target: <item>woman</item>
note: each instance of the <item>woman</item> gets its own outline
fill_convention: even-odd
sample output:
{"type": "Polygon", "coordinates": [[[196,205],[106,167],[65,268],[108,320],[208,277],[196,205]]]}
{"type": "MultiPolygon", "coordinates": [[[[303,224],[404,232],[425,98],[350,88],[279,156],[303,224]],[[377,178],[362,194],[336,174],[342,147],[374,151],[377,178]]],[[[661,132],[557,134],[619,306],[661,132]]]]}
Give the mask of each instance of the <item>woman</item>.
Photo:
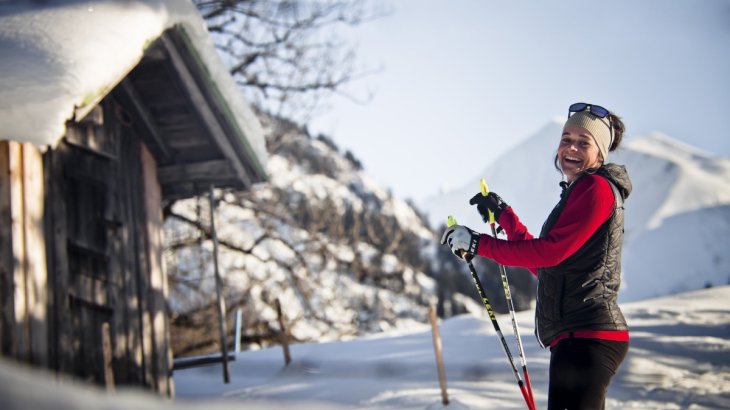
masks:
{"type": "Polygon", "coordinates": [[[452,226],[445,231],[441,242],[449,245],[455,255],[468,258],[478,255],[508,266],[520,266],[530,269],[538,278],[535,324],[537,338],[544,347],[549,346],[551,351],[549,376],[548,409],[600,409],[604,407],[606,392],[611,379],[618,369],[628,350],[629,334],[627,324],[617,304],[617,296],[620,280],[624,217],[623,203],[632,189],[625,167],[607,163],[608,153],[619,147],[625,127],[618,116],[597,105],[577,103],[571,105],[555,157],[555,165],[565,178],[561,199],[545,221],[539,238],[534,238],[520,221],[512,209],[495,193],[477,194],[470,201],[485,218],[489,210],[507,234],[507,241],[480,234],[464,226],[452,226]]]}

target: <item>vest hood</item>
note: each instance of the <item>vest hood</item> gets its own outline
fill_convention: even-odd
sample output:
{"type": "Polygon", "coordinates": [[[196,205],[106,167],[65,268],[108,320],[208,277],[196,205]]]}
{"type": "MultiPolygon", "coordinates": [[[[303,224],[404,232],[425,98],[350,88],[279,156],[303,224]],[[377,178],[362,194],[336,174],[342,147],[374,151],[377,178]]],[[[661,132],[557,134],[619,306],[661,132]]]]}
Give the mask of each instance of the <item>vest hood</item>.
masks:
{"type": "Polygon", "coordinates": [[[608,163],[600,167],[596,174],[600,175],[606,178],[610,181],[617,187],[624,201],[628,198],[632,190],[632,185],[627,171],[625,166],[612,163],[608,163]]]}

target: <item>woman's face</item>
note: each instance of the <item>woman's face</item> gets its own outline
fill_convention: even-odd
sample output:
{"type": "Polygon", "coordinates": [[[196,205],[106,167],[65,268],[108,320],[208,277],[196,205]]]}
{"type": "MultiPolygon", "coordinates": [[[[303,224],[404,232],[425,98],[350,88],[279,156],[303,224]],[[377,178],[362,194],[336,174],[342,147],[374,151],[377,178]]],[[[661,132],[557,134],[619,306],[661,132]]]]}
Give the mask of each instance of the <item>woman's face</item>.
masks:
{"type": "Polygon", "coordinates": [[[559,164],[568,181],[571,182],[577,178],[586,169],[599,167],[601,160],[600,152],[591,134],[585,129],[576,125],[570,124],[564,128],[557,151],[559,164]]]}

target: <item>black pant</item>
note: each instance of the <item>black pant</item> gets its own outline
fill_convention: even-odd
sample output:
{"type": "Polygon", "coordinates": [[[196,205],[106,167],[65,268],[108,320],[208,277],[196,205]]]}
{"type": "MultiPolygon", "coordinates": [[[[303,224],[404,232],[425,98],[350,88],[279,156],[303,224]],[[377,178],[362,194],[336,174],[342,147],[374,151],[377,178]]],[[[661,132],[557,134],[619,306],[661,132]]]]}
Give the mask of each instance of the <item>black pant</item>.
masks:
{"type": "Polygon", "coordinates": [[[571,338],[560,341],[556,346],[551,348],[549,379],[548,410],[583,410],[604,409],[608,385],[628,352],[628,342],[621,342],[592,339],[571,338]]]}

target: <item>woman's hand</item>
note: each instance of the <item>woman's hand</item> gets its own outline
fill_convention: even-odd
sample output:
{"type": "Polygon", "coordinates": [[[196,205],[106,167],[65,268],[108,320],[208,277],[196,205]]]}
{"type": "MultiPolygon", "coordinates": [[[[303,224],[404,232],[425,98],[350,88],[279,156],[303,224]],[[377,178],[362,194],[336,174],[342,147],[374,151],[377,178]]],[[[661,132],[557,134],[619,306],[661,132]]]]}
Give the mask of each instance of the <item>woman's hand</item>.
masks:
{"type": "Polygon", "coordinates": [[[441,238],[441,244],[445,244],[449,246],[453,254],[460,258],[466,257],[466,260],[471,260],[477,253],[480,236],[480,234],[467,227],[459,225],[455,225],[446,229],[441,238]]]}
{"type": "Polygon", "coordinates": [[[485,223],[489,221],[488,212],[490,211],[493,213],[495,221],[498,221],[502,211],[510,207],[500,196],[491,191],[485,196],[480,192],[470,199],[469,204],[472,205],[477,205],[477,209],[482,218],[485,223]]]}

